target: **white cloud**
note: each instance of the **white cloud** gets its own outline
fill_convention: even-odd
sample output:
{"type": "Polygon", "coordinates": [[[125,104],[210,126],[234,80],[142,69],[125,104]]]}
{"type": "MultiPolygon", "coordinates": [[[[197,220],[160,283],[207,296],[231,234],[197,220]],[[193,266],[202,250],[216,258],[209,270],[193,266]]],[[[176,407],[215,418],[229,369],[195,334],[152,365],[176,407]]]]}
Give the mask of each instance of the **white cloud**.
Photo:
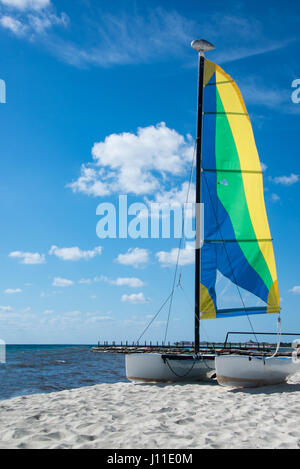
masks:
{"type": "Polygon", "coordinates": [[[91,279],[87,279],[84,278],[80,279],[78,283],[81,284],[89,284],[93,281],[91,279]]]}
{"type": "Polygon", "coordinates": [[[280,198],[277,194],[273,193],[271,195],[271,200],[276,203],[277,202],[281,201],[280,200],[280,198]]]}
{"type": "Polygon", "coordinates": [[[60,26],[67,27],[69,20],[68,16],[64,13],[61,14],[61,16],[57,16],[57,15],[49,12],[38,15],[34,14],[34,15],[31,14],[27,16],[28,22],[28,28],[38,35],[44,33],[48,30],[54,26],[60,26]]]}
{"type": "Polygon", "coordinates": [[[290,290],[289,290],[290,292],[296,294],[300,294],[300,286],[295,286],[290,290]]]}
{"type": "Polygon", "coordinates": [[[112,314],[112,311],[97,311],[95,312],[87,312],[86,315],[89,316],[100,315],[104,316],[104,315],[108,317],[112,317],[111,316],[107,316],[112,314]]]}
{"type": "Polygon", "coordinates": [[[149,301],[150,300],[145,298],[143,293],[139,293],[137,294],[132,294],[128,295],[126,294],[122,295],[121,300],[123,302],[128,302],[134,304],[143,304],[149,302],[149,301]]]}
{"type": "Polygon", "coordinates": [[[93,278],[93,281],[96,282],[109,282],[109,278],[107,276],[101,275],[102,276],[98,277],[97,276],[93,278]]]}
{"type": "Polygon", "coordinates": [[[0,306],[0,312],[9,312],[13,310],[11,306],[0,306]]]}
{"type": "Polygon", "coordinates": [[[68,287],[73,285],[74,283],[73,281],[59,277],[55,277],[53,281],[52,285],[56,287],[68,287]]]}
{"type": "MultiPolygon", "coordinates": [[[[106,14],[96,1],[93,7],[93,21],[86,15],[81,18],[80,25],[77,30],[73,27],[77,41],[52,34],[45,43],[50,51],[64,61],[77,67],[95,66],[106,67],[111,66],[159,61],[175,57],[185,61],[192,60],[192,66],[196,66],[195,56],[189,47],[190,40],[198,34],[199,26],[195,20],[187,18],[171,8],[152,7],[140,13],[137,8],[131,11],[119,9],[116,15],[106,14]],[[84,30],[84,41],[79,41],[84,30]]],[[[201,14],[201,30],[204,37],[208,37],[219,46],[212,58],[216,63],[231,62],[248,57],[281,49],[288,45],[291,41],[266,36],[264,25],[250,16],[234,15],[229,15],[222,11],[215,15],[213,11],[201,14]],[[236,43],[232,44],[232,31],[235,31],[236,43]],[[249,44],[249,37],[253,38],[249,44]]],[[[4,8],[19,14],[24,14],[29,11],[33,12],[37,21],[30,21],[26,18],[28,32],[27,37],[32,41],[33,31],[36,35],[50,28],[49,22],[54,26],[59,19],[62,25],[66,25],[67,21],[52,14],[57,19],[50,18],[50,13],[56,9],[50,0],[0,0],[4,8]]]]}
{"type": "Polygon", "coordinates": [[[92,150],[94,162],[88,166],[83,165],[81,169],[81,176],[75,181],[67,185],[75,192],[79,192],[94,196],[102,196],[111,193],[131,193],[139,195],[152,193],[160,188],[167,175],[180,176],[187,170],[187,164],[191,162],[193,151],[193,142],[190,136],[184,137],[174,130],[170,129],[163,122],[156,125],[138,129],[137,134],[131,133],[111,134],[102,142],[95,143],[92,150]]]}
{"type": "Polygon", "coordinates": [[[20,263],[30,265],[38,264],[42,264],[45,263],[45,255],[43,254],[27,252],[15,251],[9,254],[9,257],[13,258],[17,258],[21,259],[20,263]]]}
{"type": "Polygon", "coordinates": [[[6,294],[13,294],[20,293],[23,291],[19,288],[15,289],[7,289],[3,292],[6,294]]]}
{"type": "MultiPolygon", "coordinates": [[[[92,279],[81,279],[78,283],[85,284],[90,284],[93,282],[104,282],[108,283],[112,285],[121,286],[128,286],[134,288],[139,288],[144,286],[144,282],[138,278],[134,277],[119,277],[115,280],[109,278],[106,276],[102,275],[99,277],[95,277],[92,279]]],[[[96,298],[96,296],[92,296],[91,298],[96,298]]]]}
{"type": "Polygon", "coordinates": [[[51,4],[50,0],[0,0],[0,1],[3,5],[21,10],[40,10],[47,7],[51,4]]]}
{"type": "Polygon", "coordinates": [[[68,261],[77,261],[82,259],[87,260],[94,258],[96,255],[100,255],[102,252],[102,247],[96,247],[92,250],[88,250],[84,251],[82,250],[78,247],[62,248],[57,248],[59,247],[53,245],[50,250],[49,253],[50,255],[54,255],[63,260],[68,261]]]}
{"type": "Polygon", "coordinates": [[[268,167],[265,163],[261,162],[260,161],[261,167],[262,172],[265,172],[266,171],[268,167]]]}
{"type": "MultiPolygon", "coordinates": [[[[182,183],[181,187],[174,187],[170,189],[155,193],[154,199],[144,198],[148,206],[148,210],[141,211],[138,216],[139,218],[158,217],[164,218],[165,217],[169,218],[170,211],[176,209],[176,207],[182,210],[182,217],[187,218],[195,217],[195,187],[193,183],[186,182],[182,183]]],[[[177,229],[181,230],[182,226],[181,216],[175,224],[177,229]]]]}
{"type": "Polygon", "coordinates": [[[72,317],[77,317],[81,315],[82,313],[80,311],[74,310],[76,311],[73,311],[65,313],[65,316],[72,317]]]}
{"type": "Polygon", "coordinates": [[[14,34],[17,36],[21,36],[25,34],[27,27],[20,21],[19,20],[7,15],[3,15],[0,19],[0,25],[4,28],[9,30],[14,34]]]}
{"type": "Polygon", "coordinates": [[[48,315],[55,313],[53,312],[55,311],[51,309],[47,309],[41,314],[48,315]]]}
{"type": "Polygon", "coordinates": [[[245,46],[241,47],[229,48],[228,50],[221,53],[217,53],[214,58],[215,61],[220,64],[233,62],[237,61],[251,57],[262,55],[282,49],[288,46],[294,40],[289,39],[282,41],[278,41],[269,39],[267,44],[263,46],[257,45],[254,47],[249,47],[245,46]]]}
{"type": "Polygon", "coordinates": [[[105,183],[98,179],[101,175],[101,173],[92,168],[82,165],[81,170],[81,174],[79,178],[75,181],[67,185],[67,187],[71,188],[74,193],[83,193],[95,197],[102,197],[110,194],[110,190],[109,185],[105,183]]]}
{"type": "Polygon", "coordinates": [[[190,43],[191,29],[194,23],[175,11],[167,10],[160,8],[151,8],[143,15],[133,12],[126,12],[119,10],[117,15],[108,14],[98,11],[101,21],[95,22],[95,28],[93,32],[93,41],[84,48],[80,45],[73,42],[58,42],[56,53],[65,61],[76,66],[85,66],[89,64],[103,67],[146,62],[150,60],[160,60],[165,57],[176,56],[181,56],[186,53],[187,49],[186,45],[190,43]]]}
{"type": "Polygon", "coordinates": [[[119,264],[125,265],[129,265],[134,267],[138,267],[142,265],[144,265],[149,262],[149,254],[148,250],[141,248],[131,248],[124,254],[119,254],[116,260],[119,264]]]}
{"type": "MultiPolygon", "coordinates": [[[[143,15],[136,11],[125,12],[120,10],[117,15],[98,13],[101,20],[95,21],[94,29],[90,29],[92,40],[84,47],[78,43],[67,41],[58,41],[56,45],[56,54],[65,61],[73,65],[81,67],[92,65],[103,67],[157,61],[174,57],[188,61],[189,57],[193,57],[192,66],[196,66],[195,57],[189,46],[192,37],[197,37],[200,28],[197,22],[180,14],[175,10],[158,7],[144,11],[143,15]]],[[[229,15],[225,11],[215,14],[213,10],[208,13],[203,12],[201,19],[201,30],[204,37],[209,37],[211,41],[218,45],[217,50],[213,52],[212,60],[218,63],[231,62],[249,57],[282,49],[292,41],[265,36],[265,29],[262,23],[248,15],[242,16],[241,14],[229,15]],[[234,31],[236,40],[233,45],[232,41],[232,31],[234,31]],[[248,37],[252,37],[251,44],[248,37]]]]}
{"type": "Polygon", "coordinates": [[[93,323],[105,321],[112,321],[113,319],[109,316],[90,316],[86,321],[86,323],[93,323]]]}
{"type": "Polygon", "coordinates": [[[222,46],[215,51],[213,61],[220,64],[232,62],[282,49],[292,42],[294,39],[287,39],[283,40],[273,39],[270,35],[266,36],[263,23],[248,15],[244,16],[240,14],[224,14],[224,12],[210,15],[210,20],[203,25],[202,30],[203,37],[209,37],[212,42],[216,44],[221,42],[222,46]],[[232,31],[235,31],[236,42],[232,44],[232,31]],[[253,37],[250,45],[249,41],[249,37],[253,37]]]}
{"type": "Polygon", "coordinates": [[[43,35],[43,40],[45,44],[50,40],[47,34],[51,28],[58,26],[67,27],[69,23],[69,18],[65,13],[61,13],[60,16],[57,15],[54,7],[49,0],[0,0],[3,5],[4,13],[0,20],[0,26],[9,30],[18,37],[24,37],[31,42],[43,35]]]}
{"type": "MultiPolygon", "coordinates": [[[[170,252],[162,251],[155,254],[160,264],[161,263],[163,267],[169,267],[177,263],[178,255],[178,248],[173,248],[170,252]]],[[[178,264],[181,266],[190,265],[194,263],[195,258],[195,254],[194,245],[187,243],[186,247],[180,250],[180,252],[178,264]]]]}
{"type": "Polygon", "coordinates": [[[245,80],[245,78],[238,80],[238,84],[240,88],[244,98],[247,105],[262,106],[273,110],[279,107],[281,110],[285,110],[284,105],[290,101],[290,94],[289,90],[274,87],[272,84],[266,84],[262,82],[260,76],[248,76],[245,80]]]}
{"type": "Polygon", "coordinates": [[[181,186],[181,188],[175,187],[168,191],[166,191],[155,194],[155,198],[154,202],[163,205],[170,205],[170,206],[174,205],[183,206],[186,202],[190,203],[194,203],[195,199],[195,187],[192,183],[189,188],[189,182],[184,182],[181,186]],[[188,199],[186,198],[188,194],[188,199]]]}
{"type": "Polygon", "coordinates": [[[298,182],[299,180],[299,175],[293,174],[293,173],[289,176],[281,176],[273,178],[270,178],[271,181],[278,185],[289,186],[290,186],[298,182]]]}
{"type": "Polygon", "coordinates": [[[120,278],[120,277],[115,280],[111,280],[110,283],[119,286],[128,286],[134,288],[139,288],[143,286],[144,286],[144,284],[140,279],[132,277],[130,278],[120,278]]]}

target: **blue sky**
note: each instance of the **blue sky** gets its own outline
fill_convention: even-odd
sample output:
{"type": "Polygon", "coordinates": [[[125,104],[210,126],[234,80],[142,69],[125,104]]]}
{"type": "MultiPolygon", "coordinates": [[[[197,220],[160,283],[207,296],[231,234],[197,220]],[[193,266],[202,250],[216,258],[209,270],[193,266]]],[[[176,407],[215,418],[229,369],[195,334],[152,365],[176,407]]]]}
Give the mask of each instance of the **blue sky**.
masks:
{"type": "MultiPolygon", "coordinates": [[[[1,133],[1,163],[0,206],[2,221],[0,252],[0,337],[10,343],[93,343],[99,340],[136,340],[171,289],[177,240],[100,240],[96,234],[96,208],[100,202],[116,202],[119,194],[128,193],[129,202],[183,199],[195,133],[197,58],[190,46],[191,40],[202,36],[217,45],[209,57],[233,76],[242,90],[252,121],[257,144],[264,167],[265,197],[277,262],[284,331],[300,331],[298,311],[300,289],[299,264],[299,144],[300,105],[291,102],[293,80],[300,78],[299,35],[300,6],[293,1],[252,2],[214,1],[213,6],[193,1],[151,1],[141,1],[117,0],[112,3],[88,0],[61,1],[53,0],[0,0],[0,79],[6,80],[7,102],[0,105],[1,133]]],[[[168,340],[193,338],[193,311],[179,290],[175,295],[168,340]]],[[[205,321],[202,339],[223,340],[226,330],[250,330],[247,318],[230,320],[205,321]]],[[[164,310],[144,338],[162,341],[168,310],[164,310]]],[[[182,283],[190,302],[193,302],[193,265],[187,262],[182,268],[182,283]]],[[[251,317],[255,329],[275,331],[276,317],[251,317]]],[[[220,282],[224,305],[234,304],[230,288],[220,282]]]]}

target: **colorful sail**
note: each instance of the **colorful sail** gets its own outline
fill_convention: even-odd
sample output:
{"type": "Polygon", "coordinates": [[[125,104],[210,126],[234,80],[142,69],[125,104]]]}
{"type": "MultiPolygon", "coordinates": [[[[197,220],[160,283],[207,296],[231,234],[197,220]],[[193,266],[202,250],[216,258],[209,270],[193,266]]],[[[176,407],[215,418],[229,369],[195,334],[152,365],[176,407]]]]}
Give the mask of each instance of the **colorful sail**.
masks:
{"type": "Polygon", "coordinates": [[[203,132],[202,157],[202,201],[204,205],[204,242],[201,252],[201,300],[200,311],[202,319],[206,319],[253,314],[279,313],[280,307],[276,269],[272,241],[265,208],[262,171],[250,121],[242,96],[236,83],[217,65],[205,59],[203,132]],[[239,309],[218,310],[215,290],[217,270],[236,285],[254,294],[266,303],[264,307],[246,307],[243,303],[239,309]]]}

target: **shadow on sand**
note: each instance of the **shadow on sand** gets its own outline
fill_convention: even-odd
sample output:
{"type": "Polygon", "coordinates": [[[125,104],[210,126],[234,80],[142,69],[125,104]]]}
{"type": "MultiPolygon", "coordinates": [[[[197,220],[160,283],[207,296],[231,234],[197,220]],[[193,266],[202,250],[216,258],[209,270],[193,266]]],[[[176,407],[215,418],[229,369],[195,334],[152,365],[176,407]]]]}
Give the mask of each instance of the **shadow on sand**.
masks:
{"type": "Polygon", "coordinates": [[[205,379],[207,380],[195,381],[188,381],[164,382],[166,383],[158,382],[142,382],[138,383],[138,382],[134,383],[135,385],[142,386],[155,386],[161,388],[163,388],[173,386],[184,386],[188,385],[199,386],[207,385],[212,386],[219,386],[217,380],[215,379],[205,379]]]}
{"type": "MultiPolygon", "coordinates": [[[[269,395],[274,394],[291,393],[300,392],[300,383],[281,383],[283,384],[264,386],[253,388],[232,388],[228,387],[227,391],[231,393],[240,393],[256,395],[257,394],[262,394],[269,395]]],[[[216,379],[210,379],[197,382],[193,381],[189,382],[188,381],[180,382],[156,383],[135,383],[136,385],[145,387],[152,386],[163,388],[173,386],[184,386],[188,385],[199,386],[208,385],[214,387],[220,387],[216,379]]],[[[223,389],[226,390],[225,386],[223,389]]]]}
{"type": "Polygon", "coordinates": [[[299,392],[300,390],[300,384],[298,383],[292,384],[294,383],[281,383],[283,384],[264,386],[253,388],[231,388],[230,387],[229,392],[233,393],[237,393],[254,394],[252,395],[260,394],[264,394],[269,395],[273,394],[292,393],[299,392]]]}

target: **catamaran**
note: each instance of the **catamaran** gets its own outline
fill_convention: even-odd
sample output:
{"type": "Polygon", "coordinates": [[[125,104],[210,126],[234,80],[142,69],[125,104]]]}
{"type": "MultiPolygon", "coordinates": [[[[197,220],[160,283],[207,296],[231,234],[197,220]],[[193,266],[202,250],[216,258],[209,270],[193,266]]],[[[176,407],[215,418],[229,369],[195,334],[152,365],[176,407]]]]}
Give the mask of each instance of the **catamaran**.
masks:
{"type": "Polygon", "coordinates": [[[201,320],[247,316],[261,314],[280,314],[280,303],[274,252],[264,201],[262,170],[256,146],[250,119],[240,91],[234,80],[220,67],[204,57],[204,53],[214,49],[213,45],[204,40],[194,40],[191,45],[199,54],[198,97],[198,108],[196,150],[196,235],[195,262],[195,334],[193,355],[165,355],[157,353],[133,354],[126,355],[126,370],[128,379],[135,381],[160,381],[203,380],[214,367],[219,384],[244,387],[280,383],[300,369],[300,362],[289,356],[278,356],[279,345],[274,355],[264,356],[247,353],[232,355],[225,351],[216,356],[200,353],[199,325],[201,320]],[[241,304],[240,308],[219,309],[216,286],[218,272],[237,288],[241,304]],[[245,290],[261,300],[262,306],[247,306],[240,290],[245,290]],[[200,204],[204,205],[204,232],[202,241],[200,237],[200,204]]]}

